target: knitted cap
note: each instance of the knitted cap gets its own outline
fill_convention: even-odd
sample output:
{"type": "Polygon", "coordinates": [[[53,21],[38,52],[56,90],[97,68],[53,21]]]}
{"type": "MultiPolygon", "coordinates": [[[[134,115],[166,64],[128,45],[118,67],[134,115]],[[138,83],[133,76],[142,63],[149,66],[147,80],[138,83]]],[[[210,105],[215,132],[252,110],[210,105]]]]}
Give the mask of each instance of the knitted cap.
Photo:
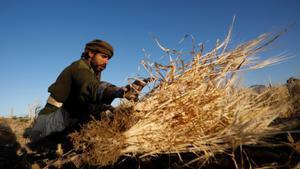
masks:
{"type": "Polygon", "coordinates": [[[88,42],[85,47],[85,51],[89,50],[89,51],[105,54],[109,56],[110,59],[113,55],[114,51],[112,46],[108,43],[102,40],[96,39],[95,40],[88,42]]]}

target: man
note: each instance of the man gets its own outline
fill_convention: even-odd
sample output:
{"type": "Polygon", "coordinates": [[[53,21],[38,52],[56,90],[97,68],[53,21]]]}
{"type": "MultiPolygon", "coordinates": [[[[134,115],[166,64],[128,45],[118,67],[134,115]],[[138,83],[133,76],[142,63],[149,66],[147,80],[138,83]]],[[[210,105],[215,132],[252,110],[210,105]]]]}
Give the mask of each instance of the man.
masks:
{"type": "MultiPolygon", "coordinates": [[[[36,141],[53,133],[62,131],[67,128],[88,119],[89,116],[95,112],[102,112],[106,110],[110,110],[113,111],[113,107],[109,104],[116,98],[121,98],[125,96],[127,98],[136,100],[136,98],[130,98],[131,95],[127,93],[132,91],[132,85],[128,85],[125,87],[116,87],[116,86],[106,82],[100,81],[101,73],[106,67],[110,59],[113,55],[114,51],[110,43],[97,39],[86,44],[84,52],[83,52],[80,60],[74,62],[63,70],[54,83],[47,89],[50,94],[46,106],[40,111],[36,120],[32,128],[27,130],[24,135],[29,137],[32,141],[36,141]]],[[[139,91],[146,85],[137,83],[139,87],[139,91]]],[[[137,97],[136,93],[134,96],[137,97]]]]}

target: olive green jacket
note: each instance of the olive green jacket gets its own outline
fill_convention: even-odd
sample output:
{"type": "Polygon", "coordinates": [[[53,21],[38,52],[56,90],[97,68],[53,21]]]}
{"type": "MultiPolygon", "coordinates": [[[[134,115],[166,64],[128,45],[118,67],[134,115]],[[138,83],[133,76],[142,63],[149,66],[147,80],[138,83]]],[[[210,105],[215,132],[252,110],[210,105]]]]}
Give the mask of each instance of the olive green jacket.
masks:
{"type": "MultiPolygon", "coordinates": [[[[63,70],[55,82],[48,89],[48,91],[53,98],[59,102],[64,103],[62,108],[68,112],[72,118],[80,118],[84,116],[89,116],[89,110],[88,108],[90,104],[100,104],[103,100],[101,94],[104,90],[100,91],[98,90],[101,89],[101,85],[106,86],[114,86],[108,83],[100,81],[100,75],[97,76],[91,67],[83,58],[79,60],[74,62],[63,70]]],[[[45,114],[53,112],[57,110],[58,108],[48,103],[47,103],[45,107],[39,114],[45,114]]]]}

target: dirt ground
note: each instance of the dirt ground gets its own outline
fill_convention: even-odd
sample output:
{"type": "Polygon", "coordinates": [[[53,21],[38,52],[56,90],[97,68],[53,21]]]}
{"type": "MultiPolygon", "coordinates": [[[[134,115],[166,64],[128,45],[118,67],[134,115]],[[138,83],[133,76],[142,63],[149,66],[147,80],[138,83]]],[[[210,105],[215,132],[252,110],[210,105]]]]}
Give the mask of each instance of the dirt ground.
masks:
{"type": "MultiPolygon", "coordinates": [[[[274,139],[274,143],[284,143],[282,146],[272,147],[244,146],[243,149],[233,150],[228,150],[228,154],[224,155],[224,154],[217,155],[210,161],[206,162],[200,161],[187,166],[188,162],[196,157],[195,155],[190,153],[182,154],[181,157],[184,161],[180,161],[177,155],[169,154],[171,155],[162,155],[155,157],[142,159],[123,157],[113,166],[102,167],[105,168],[145,168],[149,169],[162,168],[172,168],[176,169],[183,168],[198,168],[202,165],[202,168],[264,168],[296,168],[300,166],[300,134],[295,133],[290,135],[290,140],[287,134],[282,134],[270,139],[274,139]]],[[[26,147],[26,144],[30,141],[22,137],[24,129],[31,125],[32,120],[24,118],[0,118],[0,124],[8,124],[11,128],[16,137],[16,141],[19,145],[17,152],[17,156],[11,156],[19,159],[17,160],[19,161],[25,160],[19,156],[20,147],[26,147]]],[[[40,159],[45,158],[40,155],[34,157],[41,163],[36,163],[33,161],[26,161],[26,166],[22,163],[23,166],[16,168],[25,169],[31,168],[36,169],[47,167],[47,162],[51,162],[56,157],[51,157],[42,163],[40,159]]],[[[60,166],[63,168],[78,168],[74,164],[67,163],[60,166]]],[[[294,127],[299,128],[300,117],[299,120],[288,121],[290,123],[295,123],[294,127]]],[[[97,166],[82,166],[80,168],[100,168],[97,166]]],[[[281,123],[288,122],[287,121],[279,121],[281,123]]],[[[52,166],[47,168],[58,168],[52,166]]],[[[12,163],[15,160],[10,159],[12,163]]],[[[0,165],[0,169],[4,167],[0,165]]]]}
{"type": "Polygon", "coordinates": [[[22,118],[24,117],[19,118],[15,117],[16,118],[6,118],[0,117],[0,124],[3,123],[7,123],[11,128],[13,132],[16,136],[17,137],[17,141],[23,146],[27,143],[29,142],[29,140],[23,137],[23,133],[25,128],[29,127],[33,121],[33,119],[27,118],[22,118]]]}

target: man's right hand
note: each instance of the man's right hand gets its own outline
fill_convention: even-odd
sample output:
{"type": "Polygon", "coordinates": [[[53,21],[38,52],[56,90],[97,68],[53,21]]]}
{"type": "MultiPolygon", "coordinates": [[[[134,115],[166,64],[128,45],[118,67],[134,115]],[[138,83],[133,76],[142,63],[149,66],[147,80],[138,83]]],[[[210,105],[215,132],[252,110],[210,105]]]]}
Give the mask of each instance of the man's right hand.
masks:
{"type": "Polygon", "coordinates": [[[89,114],[97,118],[101,118],[102,117],[104,112],[109,111],[113,114],[114,114],[115,110],[115,108],[113,106],[105,104],[89,104],[88,107],[88,111],[91,113],[89,114]]]}

